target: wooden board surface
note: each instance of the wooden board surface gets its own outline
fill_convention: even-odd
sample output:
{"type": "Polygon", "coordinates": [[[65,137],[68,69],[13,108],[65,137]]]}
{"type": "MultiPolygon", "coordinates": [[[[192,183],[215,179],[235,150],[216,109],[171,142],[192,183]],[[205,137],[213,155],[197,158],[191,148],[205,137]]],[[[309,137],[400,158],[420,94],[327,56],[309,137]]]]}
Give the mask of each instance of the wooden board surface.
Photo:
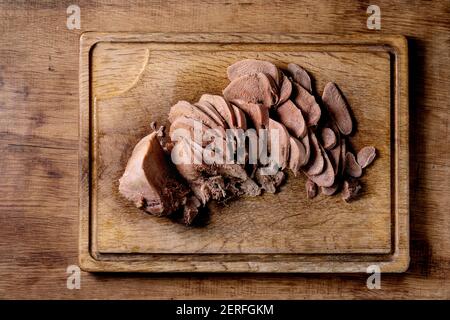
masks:
{"type": "Polygon", "coordinates": [[[81,225],[82,230],[89,230],[88,248],[82,235],[80,263],[88,271],[178,271],[329,272],[365,272],[370,264],[380,264],[382,271],[399,272],[407,268],[409,260],[408,237],[408,159],[402,155],[408,154],[407,128],[404,124],[408,123],[407,70],[407,45],[404,38],[393,36],[325,36],[290,34],[276,37],[272,35],[210,34],[107,34],[85,33],[81,39],[80,81],[81,141],[81,219],[91,223],[81,225]],[[227,84],[226,69],[228,65],[245,58],[257,58],[270,61],[284,69],[289,62],[299,63],[310,72],[314,80],[314,91],[320,95],[326,82],[335,81],[343,91],[356,119],[357,132],[350,140],[356,151],[366,145],[376,145],[379,157],[373,166],[367,170],[362,182],[365,188],[362,198],[350,204],[343,202],[338,195],[331,197],[321,195],[312,201],[306,198],[304,188],[305,178],[296,179],[291,174],[279,193],[229,202],[226,206],[212,203],[208,222],[204,227],[190,228],[141,212],[118,193],[118,181],[135,144],[150,132],[149,123],[154,120],[167,127],[167,115],[171,106],[180,100],[197,101],[203,93],[220,94],[227,84]]]}
{"type": "Polygon", "coordinates": [[[368,2],[342,1],[331,5],[328,1],[297,1],[271,2],[251,1],[205,2],[199,6],[199,1],[145,2],[78,1],[81,11],[81,30],[68,30],[65,25],[66,9],[70,3],[63,2],[55,3],[30,1],[26,3],[1,2],[0,7],[0,146],[1,153],[0,208],[0,297],[5,298],[171,298],[253,298],[260,299],[363,298],[368,299],[449,298],[450,245],[448,234],[450,219],[448,214],[450,188],[448,119],[450,78],[448,48],[450,41],[450,10],[448,2],[377,1],[382,13],[382,27],[380,31],[367,30],[366,23],[368,2]],[[411,266],[405,274],[383,274],[381,290],[369,290],[366,286],[367,274],[284,275],[280,274],[209,274],[167,275],[93,274],[81,272],[81,290],[67,290],[65,267],[77,263],[79,222],[78,215],[78,81],[79,37],[83,31],[178,32],[337,33],[402,34],[408,37],[410,62],[411,210],[411,266]]]}

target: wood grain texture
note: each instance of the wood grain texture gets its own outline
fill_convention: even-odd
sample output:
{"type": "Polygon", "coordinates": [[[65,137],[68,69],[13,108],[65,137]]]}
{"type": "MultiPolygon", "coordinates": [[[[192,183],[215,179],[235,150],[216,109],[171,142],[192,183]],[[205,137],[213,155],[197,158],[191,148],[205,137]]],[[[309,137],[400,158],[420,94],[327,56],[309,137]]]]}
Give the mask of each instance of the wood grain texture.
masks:
{"type": "Polygon", "coordinates": [[[372,2],[347,0],[331,4],[327,1],[249,1],[243,2],[195,1],[103,2],[79,1],[81,12],[81,30],[68,31],[65,25],[66,7],[73,2],[0,2],[0,147],[1,151],[0,214],[0,297],[12,298],[254,298],[258,299],[353,298],[377,299],[382,298],[449,298],[450,245],[449,240],[450,218],[448,214],[450,187],[449,158],[449,96],[450,78],[448,49],[450,42],[450,4],[446,1],[398,1],[378,1],[382,14],[382,31],[369,31],[366,27],[366,8],[372,2]],[[119,275],[82,273],[81,290],[66,290],[66,266],[78,262],[78,173],[77,152],[78,130],[78,75],[79,37],[82,31],[180,32],[333,33],[371,33],[402,34],[408,37],[410,62],[410,100],[411,266],[406,274],[382,275],[382,290],[367,290],[366,275],[280,275],[255,274],[233,275],[216,274],[178,275],[119,275]]]}
{"type": "Polygon", "coordinates": [[[402,173],[408,170],[408,159],[397,155],[408,152],[407,128],[399,126],[401,121],[407,123],[407,50],[404,38],[378,35],[341,37],[289,34],[281,36],[250,34],[175,34],[85,33],[81,40],[80,89],[81,129],[81,164],[86,165],[81,168],[81,203],[82,221],[91,221],[90,227],[81,225],[86,239],[81,239],[81,264],[88,271],[215,271],[234,272],[241,271],[264,272],[365,272],[368,265],[379,263],[383,271],[404,271],[408,264],[408,176],[402,173]],[[257,58],[270,61],[284,69],[290,61],[304,66],[314,78],[315,90],[320,95],[326,82],[332,80],[339,84],[352,108],[359,130],[350,140],[357,151],[364,145],[376,145],[379,159],[363,180],[365,191],[360,200],[348,205],[338,197],[320,196],[312,201],[306,198],[304,189],[305,179],[290,177],[279,194],[231,201],[225,206],[212,203],[209,207],[209,222],[204,227],[190,228],[142,213],[118,193],[118,182],[135,143],[150,132],[149,123],[154,120],[167,127],[167,115],[171,105],[180,100],[197,101],[203,93],[220,94],[227,84],[226,67],[243,58],[257,58]],[[123,76],[140,69],[138,78],[123,76]],[[85,254],[88,234],[91,255],[85,254]],[[104,95],[106,86],[115,89],[104,95]],[[353,257],[341,254],[366,254],[353,257]]]}

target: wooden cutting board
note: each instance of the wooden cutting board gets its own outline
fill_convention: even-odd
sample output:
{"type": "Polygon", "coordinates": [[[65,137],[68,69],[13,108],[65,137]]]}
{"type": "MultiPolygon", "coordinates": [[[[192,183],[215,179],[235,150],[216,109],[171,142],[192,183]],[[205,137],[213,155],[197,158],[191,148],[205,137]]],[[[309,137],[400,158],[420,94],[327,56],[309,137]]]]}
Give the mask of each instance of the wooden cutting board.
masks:
{"type": "Polygon", "coordinates": [[[285,35],[251,34],[166,34],[86,33],[81,37],[80,63],[80,265],[87,271],[187,272],[366,272],[368,265],[378,265],[383,272],[403,272],[409,262],[409,212],[407,56],[407,41],[401,36],[361,35],[344,36],[291,34],[285,35]],[[302,65],[314,78],[314,91],[320,95],[326,82],[333,81],[341,88],[357,121],[356,134],[349,140],[357,150],[367,145],[374,145],[378,151],[378,159],[366,170],[362,180],[364,191],[360,199],[349,204],[342,201],[339,195],[329,197],[321,195],[310,201],[305,196],[304,177],[296,178],[290,175],[279,193],[241,199],[224,204],[210,203],[208,220],[201,227],[185,227],[168,219],[151,216],[136,208],[118,193],[118,183],[134,145],[150,131],[150,121],[166,124],[169,108],[179,100],[197,101],[203,93],[219,94],[227,84],[226,67],[236,61],[245,58],[255,58],[271,61],[281,68],[292,62],[302,65]]]}

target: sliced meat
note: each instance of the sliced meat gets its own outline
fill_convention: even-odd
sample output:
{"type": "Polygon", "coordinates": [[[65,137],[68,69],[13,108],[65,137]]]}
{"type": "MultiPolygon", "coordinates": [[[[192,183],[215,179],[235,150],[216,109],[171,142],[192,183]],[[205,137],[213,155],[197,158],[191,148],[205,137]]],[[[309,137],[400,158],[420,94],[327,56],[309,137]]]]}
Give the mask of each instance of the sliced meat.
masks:
{"type": "Polygon", "coordinates": [[[260,104],[248,103],[240,102],[242,103],[237,103],[236,105],[248,115],[254,126],[256,130],[263,129],[267,129],[269,125],[269,109],[264,106],[260,104]]]}
{"type": "Polygon", "coordinates": [[[301,142],[297,139],[291,135],[290,140],[290,148],[289,167],[296,177],[301,167],[305,165],[308,161],[307,155],[307,151],[305,147],[302,142],[301,142]]]}
{"type": "Polygon", "coordinates": [[[320,119],[321,115],[321,111],[320,107],[317,103],[315,97],[311,94],[304,88],[300,85],[293,83],[294,93],[294,101],[296,105],[300,108],[305,119],[307,126],[312,126],[317,125],[320,119]]]}
{"type": "Polygon", "coordinates": [[[358,152],[357,157],[357,161],[361,168],[364,168],[368,166],[372,163],[376,156],[376,151],[375,147],[371,146],[368,146],[363,148],[358,152]]]}
{"type": "Polygon", "coordinates": [[[235,128],[237,125],[236,118],[231,106],[230,105],[222,96],[217,95],[203,94],[200,99],[199,102],[203,102],[204,101],[209,103],[213,106],[226,122],[227,123],[229,128],[235,128]]]}
{"type": "Polygon", "coordinates": [[[288,130],[290,134],[297,138],[305,137],[307,130],[306,124],[301,111],[291,100],[287,100],[287,101],[278,107],[276,111],[279,119],[281,123],[285,125],[288,130]]]}
{"type": "Polygon", "coordinates": [[[330,150],[326,150],[326,151],[329,155],[330,160],[332,164],[335,175],[338,175],[339,171],[340,160],[341,156],[341,145],[339,144],[332,149],[330,150]]]}
{"type": "Polygon", "coordinates": [[[345,136],[344,138],[340,140],[341,151],[340,154],[340,165],[339,172],[341,176],[343,176],[345,171],[345,165],[346,167],[345,160],[345,159],[347,151],[346,141],[345,136]]]}
{"type": "Polygon", "coordinates": [[[317,175],[307,175],[311,180],[321,187],[330,187],[334,184],[335,178],[334,171],[331,163],[328,156],[323,148],[320,146],[322,154],[323,154],[324,162],[324,167],[323,172],[317,175]]]}
{"type": "Polygon", "coordinates": [[[309,135],[310,141],[310,154],[309,161],[307,165],[304,170],[305,172],[308,176],[317,175],[323,172],[325,163],[324,158],[321,151],[319,143],[314,133],[310,131],[309,135]]]}
{"type": "Polygon", "coordinates": [[[307,198],[311,199],[317,196],[317,192],[318,190],[317,186],[312,180],[308,179],[306,180],[305,186],[307,198]]]}
{"type": "Polygon", "coordinates": [[[203,112],[198,108],[186,101],[180,101],[171,107],[168,118],[171,123],[175,121],[179,117],[184,116],[187,118],[198,120],[202,122],[207,126],[211,128],[216,128],[225,134],[223,127],[219,126],[213,119],[203,112]]]}
{"type": "Polygon", "coordinates": [[[244,181],[248,179],[249,178],[243,166],[239,164],[222,164],[218,166],[217,165],[217,169],[218,173],[222,175],[222,176],[235,178],[241,180],[239,181],[244,181]]]}
{"type": "Polygon", "coordinates": [[[271,159],[275,161],[283,171],[288,165],[289,159],[290,135],[284,125],[272,119],[269,119],[269,126],[268,147],[270,154],[271,159]],[[272,138],[272,134],[275,129],[278,134],[278,141],[274,141],[272,138]],[[278,156],[275,152],[276,149],[273,147],[278,146],[278,156]]]}
{"type": "Polygon", "coordinates": [[[274,105],[278,102],[278,89],[273,79],[269,76],[263,73],[258,73],[256,74],[244,75],[235,79],[224,89],[223,94],[226,100],[237,105],[238,102],[261,104],[268,108],[274,105]]]}
{"type": "Polygon", "coordinates": [[[283,78],[282,83],[280,88],[278,105],[280,105],[282,104],[290,98],[292,91],[292,84],[288,77],[283,74],[283,78]]]}
{"type": "Polygon", "coordinates": [[[325,128],[322,128],[321,133],[322,144],[325,149],[329,150],[335,147],[336,146],[337,140],[336,136],[333,130],[327,127],[323,127],[325,128]]]}
{"type": "Polygon", "coordinates": [[[211,142],[208,138],[207,140],[206,137],[207,130],[212,129],[201,122],[197,120],[191,119],[184,116],[180,116],[175,119],[170,125],[169,134],[172,140],[177,140],[177,136],[183,136],[184,138],[188,138],[203,146],[205,146],[211,142]],[[182,129],[184,131],[178,131],[182,129]],[[199,130],[196,132],[197,128],[199,130]]]}
{"type": "Polygon", "coordinates": [[[334,120],[341,133],[345,135],[349,135],[352,131],[352,120],[349,111],[348,106],[340,91],[334,83],[330,82],[325,85],[322,97],[322,100],[328,111],[331,116],[334,120]]]}
{"type": "Polygon", "coordinates": [[[167,158],[158,140],[156,131],[141,139],[137,145],[136,145],[128,162],[124,173],[119,180],[119,191],[124,197],[133,202],[137,207],[141,208],[150,213],[159,216],[168,215],[177,210],[186,203],[186,198],[189,192],[187,186],[182,183],[174,173],[176,171],[167,158]]]}
{"type": "Polygon", "coordinates": [[[302,68],[298,65],[293,63],[289,63],[287,68],[292,78],[296,83],[300,85],[309,92],[312,93],[311,79],[307,72],[302,68]]]}
{"type": "Polygon", "coordinates": [[[196,103],[194,103],[194,106],[198,107],[199,109],[205,113],[210,117],[220,126],[224,128],[228,128],[229,127],[226,121],[209,102],[205,101],[200,101],[196,103]]]}
{"type": "Polygon", "coordinates": [[[310,141],[309,136],[307,133],[301,140],[300,140],[303,145],[304,146],[306,151],[305,156],[305,161],[306,161],[304,165],[303,166],[307,164],[309,161],[311,153],[310,141]]]}
{"type": "Polygon", "coordinates": [[[349,202],[355,199],[359,195],[362,188],[362,187],[358,180],[357,180],[351,179],[353,180],[348,180],[344,181],[343,185],[342,194],[342,199],[347,202],[349,202]]]}
{"type": "Polygon", "coordinates": [[[274,79],[277,85],[280,85],[282,81],[282,76],[278,68],[273,64],[267,61],[252,59],[245,59],[237,62],[231,65],[227,69],[227,74],[230,81],[232,81],[242,76],[247,75],[252,75],[256,74],[261,73],[268,75],[274,79]]]}
{"type": "Polygon", "coordinates": [[[362,169],[358,162],[357,162],[353,153],[349,152],[347,152],[345,158],[345,171],[349,176],[357,178],[361,176],[362,174],[362,169]]]}
{"type": "Polygon", "coordinates": [[[247,129],[247,120],[245,114],[241,109],[234,105],[231,105],[236,119],[236,127],[245,130],[247,129]]]}

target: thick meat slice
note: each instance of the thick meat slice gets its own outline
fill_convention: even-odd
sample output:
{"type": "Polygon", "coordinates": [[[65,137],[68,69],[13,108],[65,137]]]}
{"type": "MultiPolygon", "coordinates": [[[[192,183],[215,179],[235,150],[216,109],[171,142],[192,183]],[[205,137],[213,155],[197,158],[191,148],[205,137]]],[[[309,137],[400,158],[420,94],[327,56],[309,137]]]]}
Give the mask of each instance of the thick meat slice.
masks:
{"type": "Polygon", "coordinates": [[[317,138],[313,132],[309,132],[310,142],[310,154],[309,161],[307,165],[304,170],[307,175],[317,175],[323,172],[325,163],[324,158],[321,151],[319,143],[317,139],[317,138]]]}
{"type": "Polygon", "coordinates": [[[349,135],[352,131],[352,120],[348,108],[347,104],[342,95],[340,91],[334,83],[330,82],[326,84],[323,92],[322,99],[323,102],[331,116],[334,120],[341,133],[345,135],[349,135]]]}
{"type": "Polygon", "coordinates": [[[219,126],[214,120],[205,113],[201,111],[198,107],[193,106],[193,105],[186,101],[178,101],[175,105],[171,107],[168,118],[171,123],[175,121],[177,117],[183,116],[203,122],[205,125],[211,128],[216,128],[225,134],[223,127],[219,126]]]}
{"type": "Polygon", "coordinates": [[[260,104],[248,103],[243,102],[239,103],[235,104],[248,115],[253,124],[253,125],[256,130],[263,129],[267,129],[269,125],[269,112],[268,108],[260,104]]]}
{"type": "Polygon", "coordinates": [[[302,142],[292,136],[290,138],[290,148],[289,167],[296,177],[298,173],[300,169],[300,168],[308,162],[307,153],[307,151],[305,147],[302,142]]]}
{"type": "Polygon", "coordinates": [[[290,100],[288,100],[277,108],[276,112],[281,123],[285,125],[288,130],[290,134],[297,138],[303,137],[306,135],[307,129],[301,110],[290,100]]]}
{"type": "Polygon", "coordinates": [[[332,164],[335,174],[336,176],[339,172],[340,161],[341,153],[341,145],[339,144],[330,150],[326,150],[326,151],[329,155],[330,160],[332,164]]]}
{"type": "Polygon", "coordinates": [[[236,104],[240,102],[249,103],[261,104],[268,108],[274,105],[278,102],[278,90],[276,85],[272,78],[263,73],[259,73],[255,74],[245,75],[235,79],[224,89],[223,94],[226,100],[232,103],[236,104]]]}
{"type": "Polygon", "coordinates": [[[283,80],[280,88],[278,105],[280,105],[282,104],[290,98],[292,91],[292,84],[288,77],[283,74],[283,80]]]}
{"type": "Polygon", "coordinates": [[[332,149],[336,146],[337,140],[337,138],[333,130],[327,127],[323,127],[321,131],[321,137],[322,143],[324,148],[328,150],[332,149]]]}
{"type": "Polygon", "coordinates": [[[136,145],[128,162],[123,176],[119,180],[119,192],[129,200],[134,202],[137,207],[142,208],[148,212],[158,216],[168,215],[175,211],[185,204],[189,190],[174,174],[175,170],[166,156],[157,138],[157,132],[153,132],[142,139],[136,145]]]}
{"type": "Polygon", "coordinates": [[[247,121],[245,113],[239,108],[237,106],[233,105],[231,105],[236,119],[236,127],[245,130],[247,129],[247,121]]]}
{"type": "Polygon", "coordinates": [[[229,128],[235,128],[237,124],[235,116],[231,106],[230,105],[222,96],[216,95],[207,94],[203,94],[200,99],[199,102],[207,102],[215,108],[216,110],[226,122],[229,128]]]}
{"type": "Polygon", "coordinates": [[[272,119],[269,119],[269,127],[268,146],[270,153],[271,159],[275,161],[279,166],[283,170],[288,166],[289,160],[290,136],[285,126],[282,124],[272,119]],[[275,129],[278,134],[278,141],[274,141],[272,138],[272,133],[275,129]],[[278,146],[278,150],[279,154],[278,155],[274,154],[276,145],[278,146]]]}
{"type": "Polygon", "coordinates": [[[228,128],[228,125],[226,121],[209,102],[205,101],[200,101],[196,103],[194,103],[194,106],[198,107],[198,108],[209,116],[220,126],[224,128],[228,128]]]}
{"type": "Polygon", "coordinates": [[[296,83],[300,85],[309,92],[312,93],[311,79],[307,72],[302,68],[298,65],[293,63],[289,63],[287,68],[292,78],[296,83]]]}
{"type": "Polygon", "coordinates": [[[278,68],[273,64],[267,61],[258,60],[254,59],[245,59],[235,63],[231,65],[227,68],[227,74],[230,81],[232,81],[244,75],[250,75],[259,73],[263,73],[268,75],[272,77],[275,81],[277,85],[280,85],[282,81],[282,76],[278,68]]]}
{"type": "Polygon", "coordinates": [[[317,125],[320,119],[321,115],[321,111],[320,107],[317,103],[315,97],[311,94],[303,87],[293,82],[293,87],[295,90],[294,97],[294,101],[296,105],[300,108],[305,119],[307,126],[312,126],[317,125]]]}

